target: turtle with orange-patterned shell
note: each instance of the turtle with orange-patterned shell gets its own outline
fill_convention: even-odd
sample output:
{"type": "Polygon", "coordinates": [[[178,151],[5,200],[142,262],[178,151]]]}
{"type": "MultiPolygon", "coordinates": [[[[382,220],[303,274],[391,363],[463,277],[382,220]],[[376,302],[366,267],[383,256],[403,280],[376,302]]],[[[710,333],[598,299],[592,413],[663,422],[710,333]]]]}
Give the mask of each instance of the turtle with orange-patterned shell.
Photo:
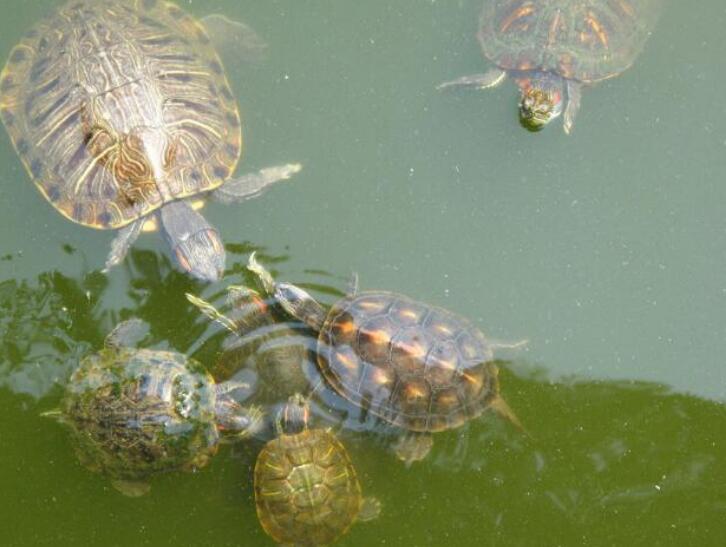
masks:
{"type": "Polygon", "coordinates": [[[478,38],[484,56],[497,66],[484,73],[467,76],[441,84],[439,88],[466,86],[482,89],[494,87],[510,75],[522,91],[519,110],[521,123],[529,129],[538,130],[564,112],[563,130],[569,134],[580,106],[582,85],[590,84],[616,76],[631,66],[643,48],[657,21],[663,0],[486,0],[480,18],[478,38]]]}
{"type": "Polygon", "coordinates": [[[386,422],[408,432],[400,436],[395,448],[397,456],[407,463],[423,459],[432,447],[432,433],[456,428],[492,409],[521,429],[520,423],[500,394],[497,367],[494,361],[494,351],[499,347],[519,347],[525,343],[497,344],[486,338],[483,333],[466,319],[445,309],[417,301],[403,295],[384,291],[358,292],[354,286],[347,296],[326,309],[300,288],[288,283],[277,283],[266,269],[257,262],[253,253],[247,267],[257,275],[264,289],[276,299],[285,311],[318,333],[317,356],[320,371],[327,384],[348,401],[386,422]]]}

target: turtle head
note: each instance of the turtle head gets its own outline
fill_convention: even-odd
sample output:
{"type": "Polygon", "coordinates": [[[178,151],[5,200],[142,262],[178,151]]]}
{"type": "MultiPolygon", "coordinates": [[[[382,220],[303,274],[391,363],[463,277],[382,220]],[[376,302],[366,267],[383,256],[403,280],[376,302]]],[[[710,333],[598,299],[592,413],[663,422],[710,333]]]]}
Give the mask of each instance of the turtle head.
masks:
{"type": "Polygon", "coordinates": [[[539,131],[551,121],[560,116],[563,110],[563,99],[564,91],[562,78],[546,73],[538,73],[528,78],[522,78],[517,81],[521,91],[521,98],[519,107],[520,121],[524,127],[532,131],[539,131]]]}
{"type": "Polygon", "coordinates": [[[219,232],[207,222],[205,218],[186,201],[177,200],[168,203],[161,208],[159,212],[164,235],[179,266],[186,272],[201,280],[212,282],[219,280],[223,276],[226,259],[226,253],[219,232]]]}
{"type": "Polygon", "coordinates": [[[258,407],[245,407],[231,397],[225,396],[219,397],[215,406],[217,428],[223,435],[225,439],[236,440],[246,438],[257,433],[262,429],[263,421],[263,413],[258,407]]]}
{"type": "Polygon", "coordinates": [[[319,331],[322,327],[327,314],[323,308],[312,296],[302,289],[290,283],[280,283],[275,286],[274,296],[286,312],[305,323],[314,330],[319,331]]]}
{"type": "Polygon", "coordinates": [[[299,433],[307,429],[310,414],[309,405],[306,398],[298,393],[289,398],[288,401],[278,414],[276,423],[276,427],[278,435],[284,434],[291,435],[299,433]]]}

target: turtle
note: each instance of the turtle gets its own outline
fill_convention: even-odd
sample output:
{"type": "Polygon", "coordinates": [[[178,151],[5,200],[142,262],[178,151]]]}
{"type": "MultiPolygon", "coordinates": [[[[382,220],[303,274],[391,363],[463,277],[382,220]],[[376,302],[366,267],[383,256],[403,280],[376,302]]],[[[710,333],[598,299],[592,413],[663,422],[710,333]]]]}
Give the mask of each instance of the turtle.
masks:
{"type": "Polygon", "coordinates": [[[521,423],[500,394],[497,366],[494,361],[494,351],[499,348],[518,348],[527,344],[526,340],[511,344],[491,342],[468,320],[446,309],[420,302],[401,294],[381,290],[359,292],[356,275],[346,296],[327,310],[302,289],[289,283],[277,283],[252,252],[247,267],[257,275],[263,287],[279,302],[283,309],[318,333],[317,358],[321,374],[334,391],[356,406],[403,431],[394,447],[396,455],[407,464],[422,460],[433,447],[433,433],[457,428],[491,409],[524,431],[521,423]]]}
{"type": "Polygon", "coordinates": [[[308,361],[308,350],[299,332],[274,316],[269,304],[256,290],[240,285],[230,285],[227,289],[226,305],[232,309],[227,316],[211,303],[198,296],[188,293],[185,298],[205,316],[223,326],[230,334],[224,341],[214,369],[216,377],[234,377],[241,370],[251,371],[256,382],[253,400],[266,402],[279,401],[281,393],[285,400],[293,394],[311,392],[311,386],[304,369],[308,361]]]}
{"type": "Polygon", "coordinates": [[[30,30],[12,50],[0,77],[0,114],[15,149],[34,184],[59,213],[71,221],[90,228],[117,230],[104,270],[121,263],[142,230],[158,223],[178,265],[192,276],[205,281],[217,281],[224,272],[225,250],[219,233],[196,209],[197,199],[209,197],[225,203],[240,202],[256,196],[276,182],[288,179],[302,168],[294,163],[271,167],[232,179],[243,148],[242,127],[238,106],[212,39],[237,38],[237,44],[252,43],[247,27],[215,14],[198,22],[174,3],[161,0],[71,0],[30,30]]]}
{"type": "Polygon", "coordinates": [[[308,427],[309,407],[306,399],[301,394],[294,394],[279,413],[276,426],[278,436],[267,443],[258,455],[254,470],[254,486],[257,515],[262,527],[278,544],[305,547],[331,544],[344,535],[356,521],[370,521],[381,513],[381,504],[377,499],[363,496],[357,474],[346,448],[329,429],[312,429],[308,427]]]}
{"type": "Polygon", "coordinates": [[[576,115],[580,107],[582,86],[617,76],[631,66],[642,50],[658,19],[663,0],[486,0],[480,17],[478,39],[484,56],[497,65],[485,73],[462,77],[439,85],[439,89],[457,86],[466,86],[484,89],[495,87],[510,75],[521,90],[519,110],[520,120],[526,128],[537,131],[564,112],[563,128],[567,135],[571,133],[576,115]]]}
{"type": "Polygon", "coordinates": [[[90,470],[104,474],[121,493],[134,497],[146,494],[150,489],[149,478],[155,474],[179,469],[191,471],[203,468],[217,451],[220,442],[243,439],[257,432],[263,422],[261,411],[255,407],[244,408],[230,393],[235,390],[247,388],[243,384],[231,382],[218,384],[200,363],[178,352],[136,348],[132,345],[144,337],[145,325],[141,320],[133,319],[120,323],[107,337],[103,349],[82,359],[71,376],[59,408],[45,413],[47,417],[55,418],[70,429],[79,461],[90,470]]]}

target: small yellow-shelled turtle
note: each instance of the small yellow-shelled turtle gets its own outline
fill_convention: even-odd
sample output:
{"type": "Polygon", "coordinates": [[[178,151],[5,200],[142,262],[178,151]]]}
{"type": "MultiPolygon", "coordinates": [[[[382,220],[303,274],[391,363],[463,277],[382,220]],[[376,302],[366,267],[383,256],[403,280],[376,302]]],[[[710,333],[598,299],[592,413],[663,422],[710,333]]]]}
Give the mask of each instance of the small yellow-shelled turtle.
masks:
{"type": "Polygon", "coordinates": [[[130,496],[144,495],[149,489],[148,479],[155,473],[179,469],[191,471],[205,466],[218,449],[220,441],[244,438],[261,426],[261,412],[255,408],[243,408],[231,395],[231,391],[246,386],[230,382],[217,385],[200,363],[177,352],[134,348],[130,346],[144,335],[145,325],[137,320],[130,320],[117,326],[107,338],[105,349],[84,358],[71,377],[59,410],[44,413],[70,427],[79,461],[90,469],[108,476],[119,491],[130,496]]]}
{"type": "Polygon", "coordinates": [[[308,429],[309,408],[305,399],[300,394],[291,397],[280,413],[277,423],[278,437],[268,442],[258,456],[254,473],[255,495],[258,518],[265,531],[279,544],[304,547],[330,545],[347,532],[354,522],[371,520],[380,514],[380,503],[373,498],[363,498],[355,469],[345,448],[329,429],[308,429]]]}
{"type": "Polygon", "coordinates": [[[206,281],[220,278],[225,266],[225,250],[219,234],[192,205],[192,200],[208,196],[223,202],[245,201],[275,182],[286,179],[301,168],[296,164],[274,167],[231,180],[243,148],[240,114],[215,45],[226,39],[235,44],[235,55],[254,43],[252,30],[216,15],[199,22],[173,3],[162,0],[72,0],[37,24],[11,52],[0,78],[0,116],[28,173],[44,197],[65,217],[87,227],[118,230],[105,266],[110,267],[120,262],[144,227],[157,220],[177,262],[183,270],[206,281]]]}
{"type": "Polygon", "coordinates": [[[257,274],[266,291],[273,295],[286,311],[306,324],[318,334],[317,356],[320,370],[328,384],[347,400],[387,422],[411,433],[401,436],[395,450],[406,463],[423,459],[432,447],[431,433],[457,428],[491,408],[521,428],[516,417],[499,393],[498,368],[493,362],[495,348],[500,347],[516,347],[523,344],[495,344],[487,340],[479,329],[462,317],[443,309],[419,302],[402,295],[381,291],[357,292],[357,288],[327,311],[302,289],[287,283],[276,283],[271,276],[255,259],[253,253],[248,268],[257,274]]]}
{"type": "Polygon", "coordinates": [[[521,90],[520,119],[526,127],[537,130],[561,114],[565,100],[567,105],[564,109],[564,131],[570,134],[581,100],[582,84],[590,84],[616,76],[631,66],[643,48],[655,25],[663,0],[485,0],[480,19],[478,38],[484,55],[497,66],[483,74],[467,76],[443,84],[438,87],[467,86],[482,89],[494,87],[500,83],[510,74],[521,90]]]}

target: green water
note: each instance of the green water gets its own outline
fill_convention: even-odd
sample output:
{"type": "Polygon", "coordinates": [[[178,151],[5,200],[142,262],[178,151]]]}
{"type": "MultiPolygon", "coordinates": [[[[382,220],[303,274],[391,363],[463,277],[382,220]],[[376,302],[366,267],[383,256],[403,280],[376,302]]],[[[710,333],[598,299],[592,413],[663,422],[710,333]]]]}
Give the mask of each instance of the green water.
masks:
{"type": "MultiPolygon", "coordinates": [[[[272,545],[256,522],[249,471],[264,439],[223,449],[210,466],[195,474],[172,473],[155,479],[150,496],[128,500],[77,463],[66,431],[38,414],[58,404],[66,378],[81,355],[98,347],[118,319],[137,315],[151,324],[153,344],[188,352],[211,364],[220,350],[223,332],[200,318],[182,295],[192,291],[221,304],[225,285],[239,282],[249,251],[258,249],[281,278],[319,288],[315,295],[331,304],[353,270],[359,273],[362,287],[399,291],[468,316],[493,339],[530,341],[527,351],[503,355],[502,392],[531,434],[530,439],[491,415],[438,437],[428,460],[406,469],[391,453],[389,436],[344,427],[339,433],[359,471],[364,490],[380,498],[384,511],[377,521],[356,525],[339,545],[718,545],[726,533],[726,225],[726,103],[723,99],[726,10],[723,1],[669,2],[643,54],[629,72],[584,92],[582,111],[569,138],[557,123],[538,135],[520,129],[515,113],[517,91],[510,82],[491,92],[435,92],[437,83],[486,68],[474,37],[480,0],[230,0],[182,3],[196,15],[218,12],[251,25],[270,44],[264,60],[251,65],[225,59],[246,120],[247,152],[241,171],[297,160],[305,166],[295,180],[240,206],[209,205],[204,211],[228,243],[228,275],[220,285],[202,286],[172,269],[161,237],[143,236],[125,264],[106,275],[100,272],[112,235],[75,226],[53,211],[29,181],[4,132],[0,140],[0,338],[0,545],[272,545]]],[[[26,29],[58,2],[7,0],[0,23],[0,52],[5,56],[26,29]]]]}

